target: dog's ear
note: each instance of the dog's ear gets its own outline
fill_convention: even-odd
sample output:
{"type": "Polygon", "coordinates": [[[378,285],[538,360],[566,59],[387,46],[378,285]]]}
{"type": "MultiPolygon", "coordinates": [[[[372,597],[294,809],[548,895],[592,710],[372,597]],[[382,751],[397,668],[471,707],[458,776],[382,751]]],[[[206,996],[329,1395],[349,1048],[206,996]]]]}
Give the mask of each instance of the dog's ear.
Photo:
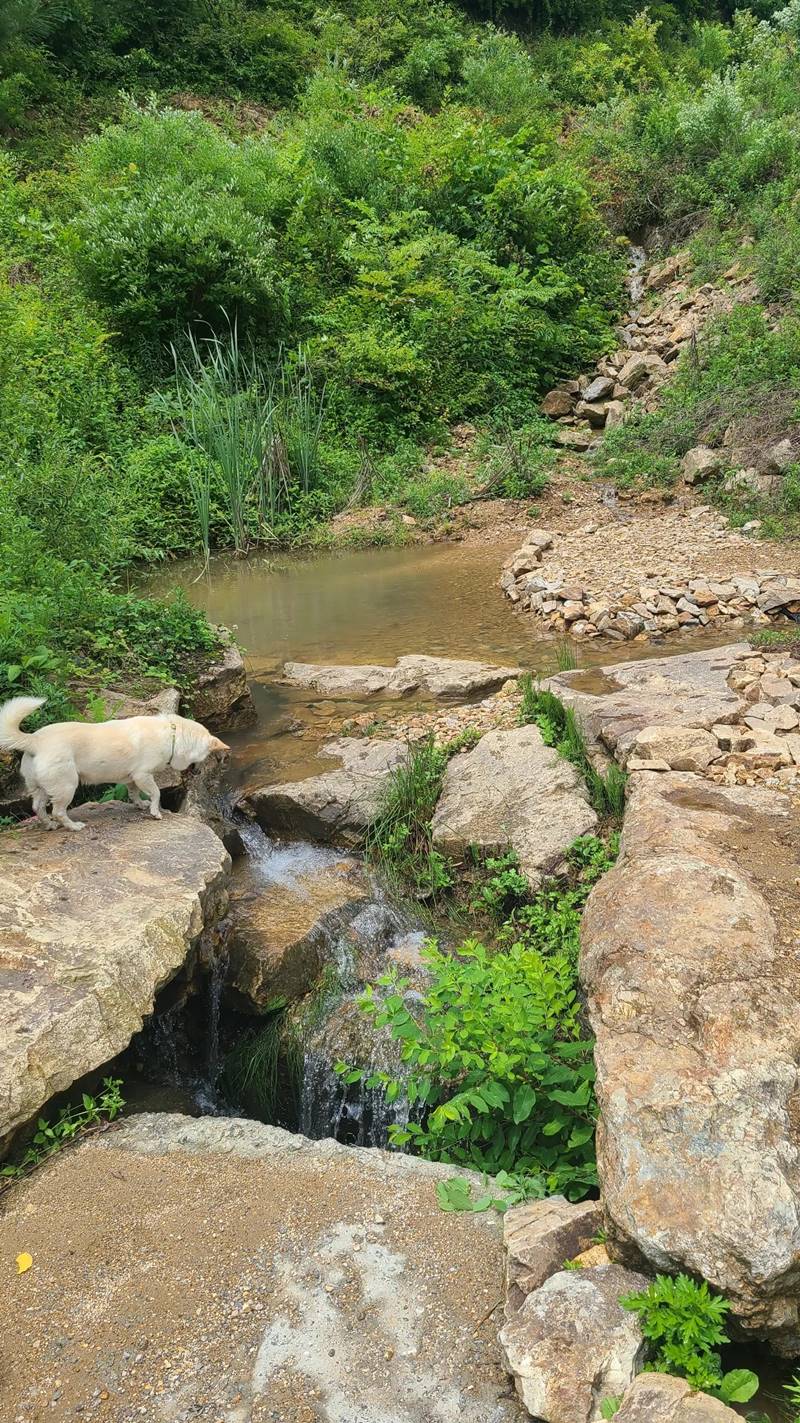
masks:
{"type": "Polygon", "coordinates": [[[230,752],[230,747],[218,738],[213,735],[210,739],[210,750],[215,752],[226,753],[230,752]]]}

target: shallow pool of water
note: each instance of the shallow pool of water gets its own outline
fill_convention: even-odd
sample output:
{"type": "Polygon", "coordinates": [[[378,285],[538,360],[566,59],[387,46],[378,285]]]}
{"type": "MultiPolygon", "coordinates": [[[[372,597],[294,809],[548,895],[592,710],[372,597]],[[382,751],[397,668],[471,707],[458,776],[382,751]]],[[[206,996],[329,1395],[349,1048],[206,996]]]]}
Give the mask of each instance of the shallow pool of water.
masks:
{"type": "MultiPolygon", "coordinates": [[[[259,717],[256,728],[233,737],[235,780],[248,783],[300,777],[321,769],[315,751],[328,735],[330,721],[364,710],[364,703],[330,702],[306,690],[282,686],[276,681],[286,660],[333,663],[393,663],[398,656],[417,653],[499,662],[547,674],[556,670],[556,641],[532,615],[514,611],[497,584],[503,560],[519,543],[517,536],[507,545],[443,544],[324,553],[315,556],[215,557],[206,573],[198,563],[180,563],[158,573],[150,587],[162,593],[177,585],[216,622],[234,628],[245,653],[259,717]],[[296,737],[289,728],[301,722],[307,734],[296,737]]],[[[667,645],[588,643],[575,648],[582,667],[663,654],[667,645]]],[[[732,637],[701,638],[684,635],[671,641],[670,648],[706,646],[732,637]]],[[[380,704],[370,699],[369,705],[380,716],[380,704]]]]}

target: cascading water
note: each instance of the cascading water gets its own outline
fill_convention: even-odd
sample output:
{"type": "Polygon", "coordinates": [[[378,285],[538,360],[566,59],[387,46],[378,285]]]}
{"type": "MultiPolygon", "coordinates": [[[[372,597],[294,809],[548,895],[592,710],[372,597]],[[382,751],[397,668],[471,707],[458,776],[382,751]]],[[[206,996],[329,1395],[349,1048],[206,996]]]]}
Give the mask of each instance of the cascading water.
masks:
{"type": "Polygon", "coordinates": [[[390,1104],[382,1086],[367,1088],[365,1079],[375,1072],[387,1072],[402,1083],[404,1072],[398,1047],[386,1030],[378,1030],[357,1004],[363,989],[393,965],[415,985],[406,991],[416,997],[425,972],[418,956],[426,935],[418,923],[392,902],[355,857],[303,842],[272,842],[256,824],[238,825],[248,859],[247,874],[263,893],[280,893],[288,916],[293,914],[292,900],[301,900],[305,909],[318,891],[320,878],[333,869],[357,876],[362,889],[352,901],[320,917],[316,931],[323,966],[322,987],[289,1016],[293,1048],[299,1039],[296,1128],[309,1138],[333,1137],[348,1144],[387,1145],[390,1124],[408,1122],[409,1104],[403,1092],[390,1104]],[[334,1069],[339,1060],[364,1070],[361,1081],[348,1083],[334,1069]]]}

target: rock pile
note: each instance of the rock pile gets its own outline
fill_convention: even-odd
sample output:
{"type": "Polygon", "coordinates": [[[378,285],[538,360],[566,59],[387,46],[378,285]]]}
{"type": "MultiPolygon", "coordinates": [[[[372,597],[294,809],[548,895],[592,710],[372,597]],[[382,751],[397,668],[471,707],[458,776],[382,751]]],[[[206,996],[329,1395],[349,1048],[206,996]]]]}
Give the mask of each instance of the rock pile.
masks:
{"type": "Polygon", "coordinates": [[[592,1423],[604,1416],[604,1406],[615,1399],[621,1404],[617,1416],[633,1423],[736,1423],[737,1414],[706,1394],[693,1392],[684,1380],[661,1374],[639,1373],[645,1361],[645,1345],[637,1317],[620,1307],[619,1296],[644,1289],[648,1283],[644,1276],[612,1263],[604,1246],[591,1243],[602,1224],[602,1209],[597,1201],[573,1205],[559,1195],[510,1209],[505,1216],[506,1288],[505,1322],[499,1336],[506,1362],[528,1411],[546,1423],[592,1423]]]}
{"type": "MultiPolygon", "coordinates": [[[[606,638],[613,641],[648,640],[683,629],[705,628],[723,619],[729,627],[768,625],[774,620],[800,618],[800,576],[774,569],[761,569],[720,574],[675,572],[670,575],[646,575],[633,587],[628,570],[609,575],[610,582],[601,589],[589,587],[570,570],[553,562],[554,535],[543,529],[532,529],[522,547],[506,563],[499,584],[511,602],[543,619],[548,629],[580,639],[606,638]]],[[[576,564],[575,535],[564,541],[570,564],[576,564]]],[[[598,531],[593,527],[584,532],[587,541],[598,531]]],[[[583,559],[591,559],[591,550],[587,548],[583,559]]]]}
{"type": "Polygon", "coordinates": [[[643,727],[622,757],[628,770],[691,771],[730,785],[748,780],[752,772],[777,773],[778,780],[794,780],[800,773],[800,659],[789,653],[749,654],[736,661],[727,675],[727,684],[740,700],[739,707],[706,729],[662,723],[643,727]]]}
{"type": "Polygon", "coordinates": [[[654,408],[659,387],[670,373],[670,366],[712,316],[756,295],[756,286],[734,266],[724,274],[726,285],[718,288],[708,283],[692,291],[687,276],[690,266],[689,253],[683,252],[651,267],[645,283],[645,293],[660,294],[654,305],[634,306],[627,323],[619,329],[620,349],[600,360],[592,373],[562,383],[546,394],[540,409],[561,426],[556,441],[564,448],[580,452],[592,447],[600,432],[621,423],[631,400],[642,401],[646,410],[654,408]]]}

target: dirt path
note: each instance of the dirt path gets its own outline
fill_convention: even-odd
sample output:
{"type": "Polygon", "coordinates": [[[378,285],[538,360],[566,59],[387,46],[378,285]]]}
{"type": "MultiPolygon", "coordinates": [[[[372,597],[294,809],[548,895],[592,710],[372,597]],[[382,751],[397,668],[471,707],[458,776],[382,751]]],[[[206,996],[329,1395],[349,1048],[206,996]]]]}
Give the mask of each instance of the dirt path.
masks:
{"type": "Polygon", "coordinates": [[[102,1423],[267,1423],[520,1423],[523,1416],[500,1360],[491,1312],[502,1296],[501,1233],[498,1216],[444,1214],[435,1203],[435,1181],[453,1171],[381,1152],[313,1142],[251,1122],[159,1116],[137,1118],[55,1160],[4,1198],[0,1227],[2,1362],[0,1405],[1,1423],[37,1423],[44,1418],[102,1423]],[[15,1258],[24,1249],[34,1258],[28,1273],[16,1275],[15,1258]]]}

